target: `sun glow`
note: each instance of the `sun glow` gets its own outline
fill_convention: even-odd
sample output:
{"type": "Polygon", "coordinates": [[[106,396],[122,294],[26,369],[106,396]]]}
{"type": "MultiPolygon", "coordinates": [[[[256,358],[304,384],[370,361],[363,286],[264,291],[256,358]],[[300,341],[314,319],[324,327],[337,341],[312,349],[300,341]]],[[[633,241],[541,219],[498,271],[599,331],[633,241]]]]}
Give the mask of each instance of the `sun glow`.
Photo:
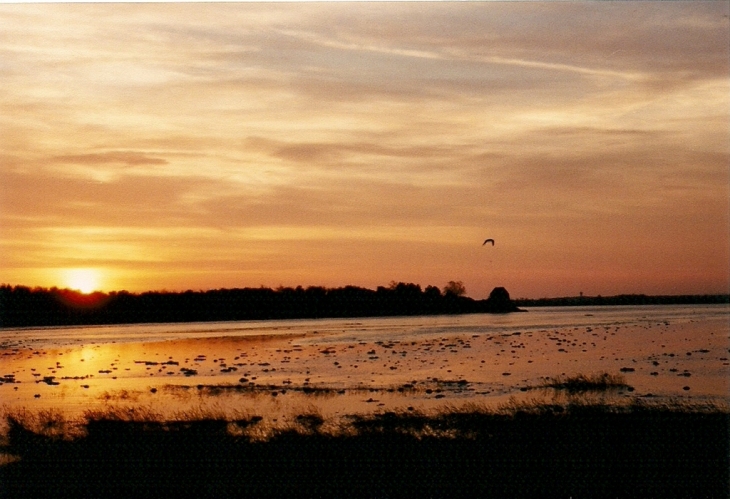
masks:
{"type": "Polygon", "coordinates": [[[71,289],[78,290],[85,294],[98,290],[101,278],[100,272],[94,269],[70,269],[65,272],[64,279],[65,285],[71,289]]]}

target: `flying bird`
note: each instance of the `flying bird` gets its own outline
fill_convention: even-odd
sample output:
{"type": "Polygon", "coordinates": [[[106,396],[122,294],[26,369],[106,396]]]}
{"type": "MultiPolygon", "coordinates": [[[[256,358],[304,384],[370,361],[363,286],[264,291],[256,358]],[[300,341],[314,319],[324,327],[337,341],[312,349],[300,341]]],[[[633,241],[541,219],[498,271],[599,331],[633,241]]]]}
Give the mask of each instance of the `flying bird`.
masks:
{"type": "Polygon", "coordinates": [[[491,243],[493,247],[495,243],[494,239],[489,238],[484,241],[483,246],[487,244],[487,243],[491,243]]]}

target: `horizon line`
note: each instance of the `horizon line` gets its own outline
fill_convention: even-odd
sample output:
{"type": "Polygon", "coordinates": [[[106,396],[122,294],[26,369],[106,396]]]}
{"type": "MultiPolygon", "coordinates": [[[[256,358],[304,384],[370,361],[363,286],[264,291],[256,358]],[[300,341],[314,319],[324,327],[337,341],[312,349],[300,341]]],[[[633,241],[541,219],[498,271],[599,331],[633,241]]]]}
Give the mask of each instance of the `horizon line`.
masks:
{"type": "MultiPolygon", "coordinates": [[[[195,289],[189,288],[184,290],[152,289],[141,291],[132,291],[124,289],[108,290],[96,290],[86,293],[78,289],[54,286],[49,287],[20,284],[0,283],[0,288],[26,288],[32,291],[58,291],[71,292],[87,296],[98,294],[109,295],[113,294],[126,293],[134,295],[139,295],[147,293],[172,294],[181,294],[189,292],[196,293],[203,293],[219,291],[249,290],[266,289],[276,292],[289,289],[294,290],[300,288],[305,291],[312,288],[319,288],[327,290],[335,290],[350,287],[372,291],[376,291],[380,288],[391,289],[392,282],[388,285],[371,288],[351,284],[333,287],[315,285],[279,286],[275,287],[262,285],[256,287],[252,286],[236,287],[226,287],[202,289],[195,289]]],[[[706,297],[710,296],[723,297],[730,297],[730,290],[726,292],[687,293],[669,294],[650,294],[638,292],[627,292],[605,295],[599,294],[591,295],[583,294],[573,295],[530,297],[509,297],[513,300],[535,300],[582,299],[611,298],[626,296],[642,297],[706,297]]],[[[444,294],[444,288],[430,284],[423,286],[418,283],[401,281],[394,284],[414,285],[419,287],[423,291],[428,288],[435,288],[444,294]]],[[[466,292],[463,297],[477,301],[489,299],[471,298],[466,292]]],[[[508,290],[505,286],[495,286],[493,290],[501,287],[508,290]]]]}

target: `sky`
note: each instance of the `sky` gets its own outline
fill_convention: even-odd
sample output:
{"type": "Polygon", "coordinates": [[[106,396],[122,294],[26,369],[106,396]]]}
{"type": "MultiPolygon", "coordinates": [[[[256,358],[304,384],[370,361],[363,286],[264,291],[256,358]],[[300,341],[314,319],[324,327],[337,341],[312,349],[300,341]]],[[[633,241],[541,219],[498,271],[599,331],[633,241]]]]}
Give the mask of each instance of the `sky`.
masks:
{"type": "Polygon", "coordinates": [[[138,291],[294,286],[386,286],[393,280],[442,287],[449,281],[463,281],[468,296],[484,299],[495,286],[504,286],[513,297],[596,295],[728,293],[730,281],[730,2],[488,2],[162,3],[0,4],[0,284],[138,291]]]}

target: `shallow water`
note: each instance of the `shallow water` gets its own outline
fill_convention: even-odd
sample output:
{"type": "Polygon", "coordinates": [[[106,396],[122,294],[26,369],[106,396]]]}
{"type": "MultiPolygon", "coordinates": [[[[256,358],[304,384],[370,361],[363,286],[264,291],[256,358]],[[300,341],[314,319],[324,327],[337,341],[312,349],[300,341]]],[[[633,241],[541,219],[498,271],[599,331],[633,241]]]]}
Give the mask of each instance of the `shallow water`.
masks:
{"type": "Polygon", "coordinates": [[[290,418],[302,412],[319,412],[323,417],[400,408],[425,409],[466,403],[499,404],[511,399],[558,396],[533,389],[546,377],[603,372],[623,375],[633,390],[600,395],[616,399],[641,397],[664,400],[728,401],[730,386],[730,308],[726,305],[531,308],[528,312],[499,315],[475,315],[128,325],[0,330],[1,366],[0,399],[5,408],[54,409],[76,415],[87,409],[141,405],[161,413],[208,410],[260,414],[273,420],[290,418]]]}

